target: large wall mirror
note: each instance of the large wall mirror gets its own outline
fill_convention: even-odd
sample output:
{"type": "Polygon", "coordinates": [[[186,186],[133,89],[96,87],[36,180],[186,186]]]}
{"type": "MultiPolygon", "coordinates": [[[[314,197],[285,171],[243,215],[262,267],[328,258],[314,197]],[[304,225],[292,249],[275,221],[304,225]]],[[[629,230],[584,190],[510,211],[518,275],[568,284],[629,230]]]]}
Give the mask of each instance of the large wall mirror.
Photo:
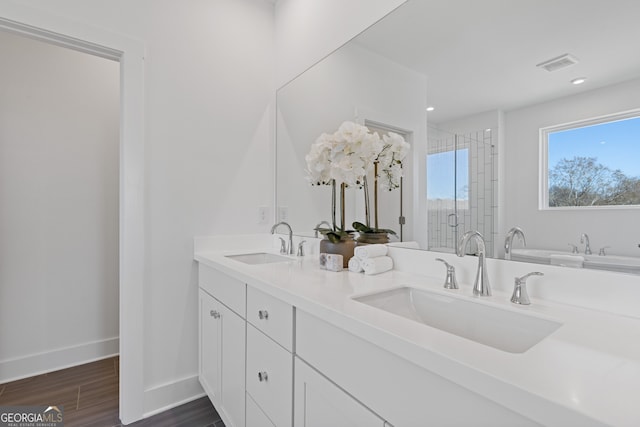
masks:
{"type": "MultiPolygon", "coordinates": [[[[320,134],[336,130],[344,120],[399,132],[412,144],[410,155],[405,161],[402,193],[387,193],[380,207],[384,228],[399,229],[399,219],[404,216],[403,240],[417,241],[421,249],[452,252],[459,235],[468,230],[480,230],[493,257],[505,257],[504,243],[509,231],[518,226],[525,234],[526,248],[518,232],[513,239],[511,259],[640,274],[640,208],[636,206],[600,206],[593,209],[540,209],[542,165],[541,130],[618,114],[632,114],[640,108],[640,55],[635,55],[635,41],[640,39],[640,2],[617,0],[610,2],[583,0],[522,0],[507,2],[496,0],[409,0],[393,12],[283,87],[277,92],[277,205],[286,210],[295,233],[308,235],[319,222],[330,219],[330,187],[311,187],[305,179],[305,156],[320,134]],[[571,83],[577,78],[586,78],[582,84],[571,83]]],[[[361,191],[347,190],[347,223],[361,219],[364,214],[361,191]]],[[[625,171],[632,179],[639,172],[625,171]]]]}

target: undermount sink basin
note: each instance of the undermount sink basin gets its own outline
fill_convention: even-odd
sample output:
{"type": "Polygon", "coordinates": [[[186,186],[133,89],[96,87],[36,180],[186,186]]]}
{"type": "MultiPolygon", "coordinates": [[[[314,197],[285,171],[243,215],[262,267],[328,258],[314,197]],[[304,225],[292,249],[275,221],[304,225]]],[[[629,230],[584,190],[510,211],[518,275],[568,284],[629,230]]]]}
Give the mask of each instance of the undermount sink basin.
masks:
{"type": "Polygon", "coordinates": [[[226,255],[225,257],[247,264],[253,264],[251,265],[285,262],[292,261],[292,259],[287,257],[274,254],[261,252],[262,253],[255,253],[232,255],[226,255]]]}
{"type": "Polygon", "coordinates": [[[562,325],[558,322],[488,305],[454,296],[449,296],[410,287],[402,287],[396,289],[352,298],[357,301],[371,306],[427,325],[458,336],[501,350],[512,353],[523,353],[552,333],[562,325]]]}

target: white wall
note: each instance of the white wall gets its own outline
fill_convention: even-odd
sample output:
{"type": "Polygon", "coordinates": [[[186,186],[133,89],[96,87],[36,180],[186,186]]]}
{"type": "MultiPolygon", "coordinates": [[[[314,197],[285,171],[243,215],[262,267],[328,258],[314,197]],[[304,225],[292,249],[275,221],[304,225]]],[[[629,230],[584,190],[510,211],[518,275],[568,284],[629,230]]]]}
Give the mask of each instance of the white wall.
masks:
{"type": "Polygon", "coordinates": [[[277,87],[280,87],[326,56],[400,5],[406,2],[406,0],[291,0],[280,0],[276,3],[275,12],[276,28],[275,37],[276,43],[277,87]]]}
{"type": "Polygon", "coordinates": [[[568,243],[579,244],[581,232],[589,234],[594,254],[602,246],[611,246],[607,253],[625,255],[640,256],[640,232],[637,225],[640,212],[637,208],[592,210],[548,210],[542,211],[538,209],[539,150],[539,128],[625,111],[640,107],[640,79],[594,90],[505,113],[506,126],[504,151],[505,155],[505,217],[504,230],[500,230],[502,236],[513,226],[518,225],[524,229],[528,247],[561,250],[569,250],[568,243]]]}
{"type": "Polygon", "coordinates": [[[48,370],[64,367],[118,352],[118,229],[119,63],[0,31],[0,55],[3,59],[0,87],[0,211],[0,365],[0,382],[48,370]]]}
{"type": "Polygon", "coordinates": [[[268,232],[268,225],[257,225],[257,205],[270,205],[273,197],[273,160],[272,143],[273,121],[273,5],[262,0],[195,0],[187,3],[164,0],[127,1],[25,0],[21,4],[143,41],[146,47],[145,63],[146,165],[146,240],[144,322],[144,357],[145,409],[147,413],[175,404],[200,392],[197,385],[197,274],[193,260],[193,235],[268,232]]]}

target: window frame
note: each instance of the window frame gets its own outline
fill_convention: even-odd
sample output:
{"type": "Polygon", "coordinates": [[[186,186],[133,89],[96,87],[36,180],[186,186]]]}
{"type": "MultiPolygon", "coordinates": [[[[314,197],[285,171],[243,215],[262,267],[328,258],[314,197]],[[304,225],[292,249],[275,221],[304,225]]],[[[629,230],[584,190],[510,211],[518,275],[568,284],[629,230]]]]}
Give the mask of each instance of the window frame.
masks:
{"type": "Polygon", "coordinates": [[[539,129],[539,211],[554,211],[567,210],[571,211],[582,210],[594,211],[595,210],[618,210],[625,209],[627,210],[640,209],[640,205],[610,205],[588,206],[569,206],[549,207],[549,181],[548,177],[549,173],[548,162],[548,140],[549,134],[562,131],[580,128],[635,118],[640,118],[640,108],[605,115],[544,127],[539,129]]]}

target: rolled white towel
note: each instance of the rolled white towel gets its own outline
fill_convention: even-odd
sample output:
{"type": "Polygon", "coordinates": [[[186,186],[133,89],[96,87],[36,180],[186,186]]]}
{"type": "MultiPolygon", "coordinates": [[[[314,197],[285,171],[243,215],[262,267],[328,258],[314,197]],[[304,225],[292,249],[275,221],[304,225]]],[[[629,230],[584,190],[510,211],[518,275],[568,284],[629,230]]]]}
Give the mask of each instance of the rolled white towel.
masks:
{"type": "Polygon", "coordinates": [[[362,267],[360,259],[354,256],[354,257],[350,258],[349,262],[348,263],[348,267],[349,271],[356,273],[360,273],[364,271],[362,267]]]}
{"type": "Polygon", "coordinates": [[[387,254],[387,246],[382,244],[369,244],[371,245],[356,246],[354,250],[354,255],[362,260],[368,258],[372,258],[384,256],[387,254]]]}
{"type": "Polygon", "coordinates": [[[404,248],[416,249],[420,249],[419,243],[415,241],[407,241],[403,242],[396,242],[388,243],[387,246],[390,246],[404,248]]]}
{"type": "Polygon", "coordinates": [[[391,270],[393,267],[393,261],[391,257],[385,256],[381,256],[379,257],[371,258],[367,258],[361,261],[361,265],[366,275],[370,275],[382,273],[391,270]]]}

